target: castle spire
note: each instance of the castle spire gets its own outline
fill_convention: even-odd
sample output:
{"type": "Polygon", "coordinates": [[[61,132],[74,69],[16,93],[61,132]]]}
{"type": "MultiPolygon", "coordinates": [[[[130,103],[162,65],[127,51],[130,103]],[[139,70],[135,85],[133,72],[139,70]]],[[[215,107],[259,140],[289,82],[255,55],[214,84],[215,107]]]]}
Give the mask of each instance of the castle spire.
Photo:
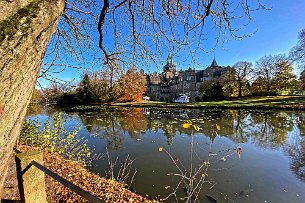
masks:
{"type": "Polygon", "coordinates": [[[169,54],[167,58],[167,63],[169,64],[173,64],[173,59],[172,54],[169,54]]]}
{"type": "Polygon", "coordinates": [[[210,67],[217,67],[218,65],[216,61],[215,56],[213,60],[213,61],[210,67]]]}

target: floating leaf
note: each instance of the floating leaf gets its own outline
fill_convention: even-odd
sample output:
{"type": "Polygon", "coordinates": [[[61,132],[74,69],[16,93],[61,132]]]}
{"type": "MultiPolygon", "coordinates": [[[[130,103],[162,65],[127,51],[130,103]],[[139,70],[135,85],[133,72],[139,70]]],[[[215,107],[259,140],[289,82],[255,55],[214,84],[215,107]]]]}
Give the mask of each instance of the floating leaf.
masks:
{"type": "Polygon", "coordinates": [[[186,123],[185,123],[181,126],[184,128],[189,128],[191,125],[192,124],[186,123]]]}
{"type": "Polygon", "coordinates": [[[197,131],[201,130],[200,129],[197,125],[194,125],[194,129],[197,131]]]}
{"type": "Polygon", "coordinates": [[[163,147],[159,147],[159,152],[162,152],[163,151],[163,147]]]}
{"type": "Polygon", "coordinates": [[[220,125],[217,124],[215,125],[218,131],[220,131],[220,125]]]}

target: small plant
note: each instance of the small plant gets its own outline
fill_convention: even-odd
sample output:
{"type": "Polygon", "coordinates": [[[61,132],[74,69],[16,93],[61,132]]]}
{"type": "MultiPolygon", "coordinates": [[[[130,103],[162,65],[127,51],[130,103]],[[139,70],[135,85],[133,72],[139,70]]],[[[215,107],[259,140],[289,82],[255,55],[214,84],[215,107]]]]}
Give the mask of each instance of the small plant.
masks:
{"type": "MultiPolygon", "coordinates": [[[[191,137],[190,160],[190,165],[188,166],[184,165],[179,159],[174,157],[170,152],[163,147],[159,147],[159,152],[164,153],[168,156],[178,171],[175,173],[169,173],[166,175],[177,177],[179,180],[176,186],[173,187],[167,186],[166,189],[171,188],[172,192],[164,198],[159,200],[163,201],[167,201],[171,196],[177,202],[181,201],[190,203],[193,202],[200,202],[200,194],[205,184],[209,185],[208,189],[212,190],[217,183],[209,176],[208,171],[211,167],[213,163],[214,164],[221,161],[225,161],[229,157],[235,154],[235,149],[232,153],[230,150],[223,150],[223,153],[215,154],[212,149],[213,139],[218,136],[218,132],[221,128],[219,124],[216,124],[211,126],[214,135],[212,136],[211,141],[209,145],[209,151],[207,159],[198,163],[196,166],[194,158],[199,158],[194,148],[194,137],[193,132],[191,137]],[[179,198],[177,194],[179,189],[181,189],[185,192],[184,196],[179,198]]],[[[200,131],[203,128],[201,128],[190,120],[186,120],[182,125],[183,128],[188,128],[192,129],[196,132],[200,131]]],[[[230,202],[235,202],[226,195],[220,192],[219,192],[223,197],[225,201],[230,202]]],[[[212,202],[217,202],[217,200],[210,196],[206,194],[204,196],[212,202]]],[[[242,150],[243,149],[239,145],[237,151],[239,159],[242,150]]]]}
{"type": "Polygon", "coordinates": [[[80,129],[77,127],[71,131],[66,130],[64,127],[64,121],[62,118],[62,113],[55,113],[52,120],[48,120],[44,123],[44,127],[40,130],[39,129],[41,126],[39,122],[34,120],[27,120],[24,122],[20,136],[20,143],[35,147],[40,147],[44,150],[64,156],[66,158],[83,163],[84,165],[88,165],[91,163],[92,149],[87,146],[88,140],[79,137],[78,133],[80,129]]]}
{"type": "Polygon", "coordinates": [[[106,147],[106,156],[109,168],[108,173],[106,170],[106,177],[110,178],[111,180],[115,180],[121,183],[126,184],[129,188],[133,184],[135,176],[137,172],[137,170],[132,171],[132,167],[135,160],[136,159],[131,159],[129,155],[128,155],[122,163],[118,163],[118,158],[120,157],[116,157],[114,161],[111,157],[110,157],[108,149],[106,147]]]}

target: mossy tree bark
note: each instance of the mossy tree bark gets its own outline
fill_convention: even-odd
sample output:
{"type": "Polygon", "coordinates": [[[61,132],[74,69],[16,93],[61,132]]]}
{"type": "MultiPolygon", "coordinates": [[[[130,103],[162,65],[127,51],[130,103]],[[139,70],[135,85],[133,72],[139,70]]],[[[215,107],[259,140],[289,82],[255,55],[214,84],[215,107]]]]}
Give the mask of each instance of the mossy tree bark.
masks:
{"type": "Polygon", "coordinates": [[[60,16],[64,10],[65,6],[65,0],[15,0],[11,1],[0,1],[0,11],[1,15],[0,22],[0,110],[0,199],[2,194],[3,183],[5,179],[7,168],[7,164],[15,144],[18,138],[29,102],[37,80],[44,55],[51,36],[55,32],[58,22],[60,16]]]}

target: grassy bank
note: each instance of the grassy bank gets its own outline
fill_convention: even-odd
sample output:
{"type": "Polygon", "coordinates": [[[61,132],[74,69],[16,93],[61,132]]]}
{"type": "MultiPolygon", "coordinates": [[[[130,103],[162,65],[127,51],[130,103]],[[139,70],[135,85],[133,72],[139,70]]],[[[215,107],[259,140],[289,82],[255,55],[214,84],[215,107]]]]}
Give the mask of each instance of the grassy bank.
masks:
{"type": "Polygon", "coordinates": [[[255,109],[278,109],[301,110],[305,110],[305,96],[267,96],[263,97],[247,97],[243,98],[227,99],[219,101],[212,101],[198,102],[182,104],[150,101],[148,102],[141,102],[119,103],[111,104],[108,106],[114,106],[137,107],[154,107],[177,108],[219,108],[228,109],[245,108],[250,109],[248,108],[255,109]]]}
{"type": "Polygon", "coordinates": [[[68,108],[65,110],[72,111],[96,111],[102,108],[109,107],[149,107],[172,108],[187,108],[208,109],[212,108],[227,109],[270,109],[270,110],[274,109],[297,110],[305,110],[305,96],[265,96],[263,97],[247,97],[241,98],[227,99],[219,101],[209,101],[189,103],[182,104],[174,103],[170,103],[155,101],[139,102],[119,103],[96,105],[87,105],[77,106],[72,108],[68,108]]]}

